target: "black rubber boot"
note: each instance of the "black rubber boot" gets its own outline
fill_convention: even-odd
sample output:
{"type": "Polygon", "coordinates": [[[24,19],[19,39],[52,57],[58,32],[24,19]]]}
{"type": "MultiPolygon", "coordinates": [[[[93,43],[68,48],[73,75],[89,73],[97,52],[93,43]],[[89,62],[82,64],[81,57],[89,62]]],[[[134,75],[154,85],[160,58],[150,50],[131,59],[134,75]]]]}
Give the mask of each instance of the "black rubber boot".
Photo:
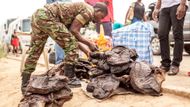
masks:
{"type": "Polygon", "coordinates": [[[28,85],[30,78],[31,74],[29,73],[25,73],[23,72],[21,76],[22,76],[21,90],[23,95],[25,95],[27,85],[28,85]]]}
{"type": "Polygon", "coordinates": [[[74,65],[70,64],[65,64],[64,67],[64,75],[68,77],[69,79],[68,86],[69,84],[70,88],[74,88],[82,86],[81,85],[80,80],[77,78],[76,77],[74,70],[74,65]]]}

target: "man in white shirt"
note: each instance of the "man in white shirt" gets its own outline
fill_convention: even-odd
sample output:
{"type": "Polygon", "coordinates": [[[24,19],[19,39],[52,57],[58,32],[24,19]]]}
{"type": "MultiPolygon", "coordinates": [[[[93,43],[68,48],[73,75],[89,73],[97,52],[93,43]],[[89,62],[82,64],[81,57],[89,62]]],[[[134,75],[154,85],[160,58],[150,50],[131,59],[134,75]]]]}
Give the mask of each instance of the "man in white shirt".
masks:
{"type": "Polygon", "coordinates": [[[161,56],[162,61],[161,62],[161,69],[165,69],[163,70],[168,71],[168,75],[176,75],[179,71],[180,62],[182,61],[183,47],[183,32],[184,18],[186,13],[187,7],[187,0],[157,0],[157,3],[155,7],[154,11],[152,15],[154,20],[157,20],[158,12],[160,12],[159,15],[159,26],[158,35],[160,40],[161,56]],[[170,55],[169,40],[168,41],[169,36],[169,32],[171,28],[172,27],[175,43],[174,47],[173,60],[170,59],[170,55]]]}

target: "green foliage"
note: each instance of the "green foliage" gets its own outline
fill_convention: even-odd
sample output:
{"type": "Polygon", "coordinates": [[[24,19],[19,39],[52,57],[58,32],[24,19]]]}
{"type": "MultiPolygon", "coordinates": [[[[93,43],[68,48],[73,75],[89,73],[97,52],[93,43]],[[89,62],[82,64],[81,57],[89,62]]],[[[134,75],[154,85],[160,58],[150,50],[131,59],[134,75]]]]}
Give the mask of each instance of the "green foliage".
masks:
{"type": "Polygon", "coordinates": [[[0,58],[7,56],[6,55],[6,53],[5,53],[3,48],[1,46],[0,48],[0,58]]]}

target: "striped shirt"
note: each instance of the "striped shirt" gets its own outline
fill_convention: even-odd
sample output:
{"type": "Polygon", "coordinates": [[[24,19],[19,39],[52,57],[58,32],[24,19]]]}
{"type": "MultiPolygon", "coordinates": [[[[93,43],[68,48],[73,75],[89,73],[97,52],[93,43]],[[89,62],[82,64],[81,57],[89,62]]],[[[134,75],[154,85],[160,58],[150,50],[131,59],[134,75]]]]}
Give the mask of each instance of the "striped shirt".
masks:
{"type": "Polygon", "coordinates": [[[153,63],[153,58],[151,44],[151,39],[154,34],[153,28],[151,24],[144,22],[138,21],[140,22],[137,22],[128,26],[126,26],[122,28],[115,30],[112,32],[113,42],[113,46],[119,46],[117,45],[127,46],[127,47],[135,49],[139,57],[137,60],[138,61],[145,61],[151,64],[153,63]]]}

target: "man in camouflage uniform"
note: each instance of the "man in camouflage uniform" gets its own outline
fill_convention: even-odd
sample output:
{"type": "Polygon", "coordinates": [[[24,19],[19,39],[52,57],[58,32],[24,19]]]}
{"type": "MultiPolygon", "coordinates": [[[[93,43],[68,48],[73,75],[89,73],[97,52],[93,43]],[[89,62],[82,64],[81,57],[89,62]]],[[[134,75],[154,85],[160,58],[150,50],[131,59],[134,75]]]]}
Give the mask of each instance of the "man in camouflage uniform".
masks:
{"type": "Polygon", "coordinates": [[[108,12],[107,13],[107,8],[105,4],[100,2],[98,3],[93,7],[87,4],[82,2],[77,2],[79,3],[54,3],[45,5],[44,8],[39,9],[32,15],[32,19],[31,24],[32,28],[31,45],[29,55],[26,60],[25,64],[25,68],[23,72],[22,73],[22,84],[21,89],[23,94],[30,78],[31,73],[34,71],[38,60],[43,50],[49,34],[51,38],[64,49],[66,56],[64,60],[65,65],[64,66],[64,74],[70,78],[73,78],[73,62],[78,58],[77,49],[78,51],[78,46],[77,42],[81,42],[89,47],[91,51],[95,51],[97,49],[95,44],[87,40],[81,36],[80,32],[80,28],[82,27],[90,21],[98,22],[106,16],[108,12]]]}

